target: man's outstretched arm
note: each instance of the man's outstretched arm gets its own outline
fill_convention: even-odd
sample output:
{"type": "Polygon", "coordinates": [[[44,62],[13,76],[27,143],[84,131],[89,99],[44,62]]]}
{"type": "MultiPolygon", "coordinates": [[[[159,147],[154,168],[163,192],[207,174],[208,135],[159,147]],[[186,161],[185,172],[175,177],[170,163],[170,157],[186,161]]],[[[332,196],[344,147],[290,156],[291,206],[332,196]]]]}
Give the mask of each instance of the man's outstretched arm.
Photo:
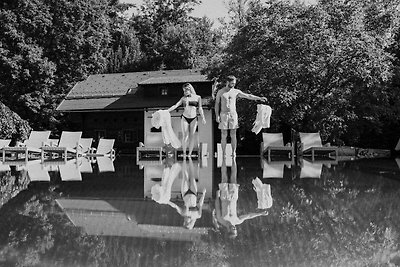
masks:
{"type": "Polygon", "coordinates": [[[267,103],[268,99],[265,97],[261,97],[246,93],[242,92],[241,91],[238,95],[238,97],[245,98],[249,100],[258,101],[262,101],[266,103],[267,103]]]}

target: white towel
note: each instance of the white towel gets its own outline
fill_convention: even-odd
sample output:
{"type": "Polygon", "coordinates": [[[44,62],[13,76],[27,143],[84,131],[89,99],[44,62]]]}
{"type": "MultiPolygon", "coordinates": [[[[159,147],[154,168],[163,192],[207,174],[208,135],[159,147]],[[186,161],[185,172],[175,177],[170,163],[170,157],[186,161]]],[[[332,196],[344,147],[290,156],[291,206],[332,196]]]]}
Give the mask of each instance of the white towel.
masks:
{"type": "Polygon", "coordinates": [[[270,126],[270,120],[272,112],[272,108],[270,106],[262,104],[257,104],[257,115],[255,120],[253,124],[252,132],[256,133],[257,135],[261,130],[263,128],[269,128],[270,126]]]}
{"type": "Polygon", "coordinates": [[[257,177],[252,181],[252,182],[254,190],[256,191],[257,197],[257,208],[260,209],[266,209],[271,208],[272,204],[272,202],[271,189],[269,184],[263,184],[261,180],[257,177]]]}
{"type": "Polygon", "coordinates": [[[170,144],[176,149],[180,147],[181,147],[181,143],[178,138],[174,132],[172,128],[171,121],[171,117],[169,111],[165,110],[159,110],[154,113],[153,113],[151,121],[153,127],[157,128],[161,127],[162,133],[163,141],[166,145],[170,144]]]}
{"type": "Polygon", "coordinates": [[[152,199],[158,203],[161,204],[166,204],[170,201],[171,197],[171,192],[174,181],[179,174],[181,170],[181,167],[179,163],[174,163],[171,168],[168,167],[164,168],[162,176],[161,184],[156,184],[152,186],[151,191],[152,199]]]}

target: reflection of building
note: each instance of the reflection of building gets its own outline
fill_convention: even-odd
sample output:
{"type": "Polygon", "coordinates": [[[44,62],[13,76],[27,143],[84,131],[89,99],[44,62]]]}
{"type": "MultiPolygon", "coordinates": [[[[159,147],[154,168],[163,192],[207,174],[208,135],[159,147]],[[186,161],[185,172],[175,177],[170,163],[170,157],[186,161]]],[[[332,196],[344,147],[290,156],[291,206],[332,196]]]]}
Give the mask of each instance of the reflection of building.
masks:
{"type": "Polygon", "coordinates": [[[206,235],[210,226],[211,218],[211,213],[203,213],[203,215],[196,223],[196,227],[192,229],[187,229],[182,226],[182,217],[172,208],[167,205],[161,205],[153,201],[140,199],[120,199],[112,198],[104,200],[100,199],[64,198],[57,200],[57,204],[61,207],[71,221],[75,226],[80,227],[89,235],[119,236],[145,238],[152,238],[182,241],[199,240],[202,235],[206,235]]]}
{"type": "MultiPolygon", "coordinates": [[[[187,82],[191,82],[196,91],[203,99],[204,108],[210,103],[212,81],[208,80],[206,76],[200,74],[199,70],[166,70],[164,71],[156,71],[124,73],[91,75],[85,80],[76,84],[57,108],[57,110],[70,113],[71,120],[75,123],[75,128],[82,130],[85,137],[92,137],[96,140],[101,137],[112,138],[116,140],[115,146],[119,149],[134,152],[139,142],[147,143],[146,134],[156,130],[152,129],[150,121],[152,113],[156,110],[171,106],[177,102],[183,94],[182,85],[187,82]]],[[[203,108],[207,122],[206,126],[199,123],[198,131],[200,143],[213,144],[212,136],[213,134],[212,109],[203,108]]],[[[172,127],[179,136],[180,128],[180,110],[172,113],[172,127]]]]}

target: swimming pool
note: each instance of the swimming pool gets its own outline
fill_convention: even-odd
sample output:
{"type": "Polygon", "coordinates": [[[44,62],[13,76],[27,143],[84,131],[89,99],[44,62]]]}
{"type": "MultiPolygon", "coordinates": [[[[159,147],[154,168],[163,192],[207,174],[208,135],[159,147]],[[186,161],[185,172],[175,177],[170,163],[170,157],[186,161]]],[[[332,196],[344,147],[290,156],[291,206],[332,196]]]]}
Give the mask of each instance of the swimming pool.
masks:
{"type": "Polygon", "coordinates": [[[26,164],[2,164],[0,170],[1,175],[0,242],[0,265],[13,266],[181,266],[189,265],[236,266],[363,266],[400,265],[399,235],[400,231],[400,159],[370,159],[350,161],[310,161],[305,159],[293,164],[289,162],[271,162],[255,157],[241,157],[219,161],[213,158],[197,161],[144,162],[137,166],[135,158],[126,156],[111,160],[100,158],[90,160],[82,159],[59,163],[30,162],[26,164]],[[191,181],[195,183],[191,187],[196,193],[206,189],[201,215],[195,222],[193,229],[183,227],[184,218],[175,206],[184,209],[182,190],[191,181]],[[262,183],[258,195],[254,187],[257,176],[262,183]],[[236,225],[236,235],[231,232],[230,224],[236,225]],[[229,217],[225,209],[230,209],[229,217]]]}

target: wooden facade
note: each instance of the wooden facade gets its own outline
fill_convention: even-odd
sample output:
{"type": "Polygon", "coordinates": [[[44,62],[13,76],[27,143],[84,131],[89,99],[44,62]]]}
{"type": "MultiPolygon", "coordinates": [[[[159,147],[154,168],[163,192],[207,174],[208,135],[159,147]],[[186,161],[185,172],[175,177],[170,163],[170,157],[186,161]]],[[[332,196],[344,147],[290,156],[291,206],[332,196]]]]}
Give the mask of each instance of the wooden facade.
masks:
{"type": "MultiPolygon", "coordinates": [[[[134,153],[139,143],[145,141],[146,133],[151,131],[151,116],[154,111],[170,107],[178,101],[182,95],[182,85],[189,81],[194,87],[197,93],[203,97],[203,107],[208,124],[203,125],[199,121],[198,133],[200,142],[209,144],[210,149],[212,149],[214,124],[212,119],[211,100],[212,83],[197,70],[171,70],[169,71],[160,71],[94,75],[90,76],[84,81],[77,83],[57,108],[61,112],[68,112],[73,129],[83,131],[83,137],[92,137],[96,142],[100,137],[116,139],[115,146],[122,153],[134,153]]],[[[171,114],[173,128],[178,136],[180,133],[180,115],[183,109],[179,109],[171,114]]]]}

